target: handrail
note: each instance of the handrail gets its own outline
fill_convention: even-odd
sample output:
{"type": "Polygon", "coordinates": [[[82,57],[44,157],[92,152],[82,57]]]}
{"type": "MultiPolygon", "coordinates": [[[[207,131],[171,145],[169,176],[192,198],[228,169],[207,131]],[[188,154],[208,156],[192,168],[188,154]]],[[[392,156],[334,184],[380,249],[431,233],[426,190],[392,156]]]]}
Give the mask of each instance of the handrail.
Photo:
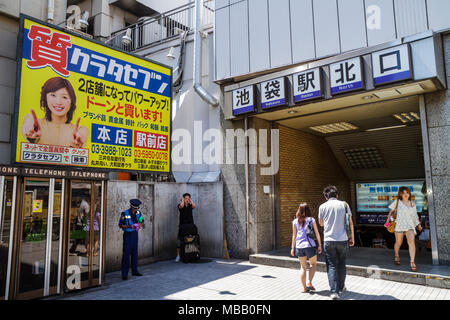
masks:
{"type": "MultiPolygon", "coordinates": [[[[194,29],[195,17],[195,3],[192,2],[163,13],[154,15],[147,18],[140,18],[141,20],[132,25],[112,33],[105,43],[125,51],[130,52],[151,44],[161,42],[167,39],[178,36],[184,32],[188,32],[194,29]],[[122,39],[126,34],[129,41],[124,43],[122,39]]],[[[203,11],[204,22],[202,27],[206,25],[212,25],[214,22],[214,0],[204,0],[203,11]]]]}

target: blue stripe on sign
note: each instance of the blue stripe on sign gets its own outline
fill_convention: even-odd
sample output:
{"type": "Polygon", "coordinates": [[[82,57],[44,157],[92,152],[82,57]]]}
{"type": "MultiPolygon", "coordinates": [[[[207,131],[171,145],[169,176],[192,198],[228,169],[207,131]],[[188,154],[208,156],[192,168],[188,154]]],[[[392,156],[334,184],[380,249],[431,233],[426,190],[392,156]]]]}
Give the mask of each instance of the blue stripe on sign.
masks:
{"type": "Polygon", "coordinates": [[[360,82],[356,82],[344,85],[332,87],[331,89],[331,93],[334,94],[340,93],[348,91],[362,88],[362,81],[358,81],[360,82]]]}
{"type": "Polygon", "coordinates": [[[261,108],[263,109],[275,107],[286,104],[285,103],[285,99],[284,98],[273,101],[267,102],[261,104],[261,108]]]}
{"type": "Polygon", "coordinates": [[[233,111],[233,115],[237,115],[245,113],[252,112],[254,111],[254,106],[249,106],[247,107],[240,108],[238,109],[234,109],[233,111]]]}
{"type": "Polygon", "coordinates": [[[128,129],[113,127],[111,126],[101,125],[93,123],[91,129],[91,142],[94,143],[113,145],[117,146],[121,146],[132,147],[133,135],[132,130],[128,129]]]}
{"type": "MultiPolygon", "coordinates": [[[[167,97],[170,97],[171,81],[171,77],[166,75],[120,59],[106,55],[102,53],[78,46],[72,44],[72,47],[68,49],[68,65],[67,70],[71,72],[75,72],[106,81],[115,83],[130,87],[134,89],[142,90],[167,97]],[[150,81],[148,84],[148,88],[145,87],[145,74],[141,72],[138,73],[136,79],[132,77],[132,73],[130,72],[129,80],[136,84],[125,83],[125,68],[123,71],[120,81],[116,81],[116,75],[107,73],[109,64],[112,58],[116,63],[124,67],[128,65],[136,71],[140,69],[150,73],[150,81]],[[74,52],[76,48],[81,50],[81,54],[89,54],[91,62],[103,64],[106,69],[103,77],[99,76],[99,67],[89,64],[85,72],[81,72],[83,58],[80,56],[76,65],[70,63],[74,52]],[[106,62],[93,58],[92,54],[102,58],[107,58],[106,62]]],[[[24,29],[23,59],[31,60],[31,47],[32,43],[28,36],[29,29],[24,29]]],[[[113,72],[117,71],[116,67],[113,72]]]]}
{"type": "Polygon", "coordinates": [[[389,75],[380,77],[374,78],[374,83],[375,85],[379,85],[385,83],[390,83],[396,81],[406,80],[411,78],[412,77],[411,72],[409,69],[408,71],[406,71],[389,75]]]}
{"type": "Polygon", "coordinates": [[[321,90],[309,93],[297,95],[294,98],[294,102],[299,102],[305,100],[316,98],[321,96],[321,90]]]}

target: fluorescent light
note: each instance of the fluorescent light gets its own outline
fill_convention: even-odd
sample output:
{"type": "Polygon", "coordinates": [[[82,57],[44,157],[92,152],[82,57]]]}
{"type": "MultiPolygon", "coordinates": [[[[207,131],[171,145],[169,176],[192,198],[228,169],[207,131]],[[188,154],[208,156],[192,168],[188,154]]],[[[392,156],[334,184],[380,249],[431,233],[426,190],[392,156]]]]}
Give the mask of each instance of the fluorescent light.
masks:
{"type": "Polygon", "coordinates": [[[407,87],[398,88],[397,91],[398,91],[402,94],[410,94],[414,93],[423,92],[424,91],[423,87],[419,84],[413,84],[415,85],[405,86],[407,87]]]}
{"type": "Polygon", "coordinates": [[[399,128],[407,127],[407,125],[402,125],[398,126],[394,126],[381,128],[372,129],[368,129],[366,130],[367,132],[378,131],[387,130],[399,128]]]}
{"type": "Polygon", "coordinates": [[[381,91],[374,93],[375,96],[381,99],[389,98],[399,96],[400,94],[399,92],[394,89],[395,90],[387,90],[381,91]]]}
{"type": "Polygon", "coordinates": [[[329,133],[335,133],[339,132],[350,131],[359,129],[359,128],[349,123],[345,122],[340,122],[342,123],[336,123],[324,125],[320,126],[310,127],[310,129],[318,132],[326,134],[329,133]]]}
{"type": "Polygon", "coordinates": [[[408,123],[416,122],[416,121],[420,120],[420,116],[416,113],[414,112],[410,112],[408,113],[394,114],[393,117],[394,117],[403,123],[403,124],[408,123]]]}

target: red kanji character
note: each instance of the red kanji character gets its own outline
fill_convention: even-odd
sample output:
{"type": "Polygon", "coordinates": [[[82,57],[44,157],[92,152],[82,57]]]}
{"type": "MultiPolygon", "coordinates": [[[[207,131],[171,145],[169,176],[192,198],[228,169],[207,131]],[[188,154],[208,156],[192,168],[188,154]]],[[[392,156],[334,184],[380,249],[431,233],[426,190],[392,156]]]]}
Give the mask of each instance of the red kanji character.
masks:
{"type": "Polygon", "coordinates": [[[26,63],[31,68],[40,68],[48,65],[52,67],[52,69],[63,76],[68,76],[70,73],[66,70],[67,66],[68,56],[67,48],[71,48],[70,36],[58,33],[53,33],[52,35],[51,29],[33,25],[30,29],[28,37],[32,41],[31,60],[26,63]]]}
{"type": "Polygon", "coordinates": [[[129,104],[125,104],[125,117],[130,116],[132,118],[134,118],[134,105],[129,104]]]}

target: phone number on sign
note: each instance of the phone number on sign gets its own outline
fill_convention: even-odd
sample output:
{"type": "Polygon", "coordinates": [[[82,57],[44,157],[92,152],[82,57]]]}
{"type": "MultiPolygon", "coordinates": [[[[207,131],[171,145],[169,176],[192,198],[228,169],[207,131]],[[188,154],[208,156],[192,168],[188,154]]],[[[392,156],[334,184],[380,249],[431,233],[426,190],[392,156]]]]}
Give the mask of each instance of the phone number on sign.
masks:
{"type": "Polygon", "coordinates": [[[168,153],[155,151],[151,150],[147,150],[135,149],[134,152],[134,157],[137,158],[141,158],[155,160],[168,160],[168,153]]]}
{"type": "Polygon", "coordinates": [[[96,154],[117,156],[116,155],[124,157],[130,157],[132,156],[132,152],[131,148],[118,147],[114,146],[104,145],[92,144],[91,149],[92,153],[96,154]]]}

